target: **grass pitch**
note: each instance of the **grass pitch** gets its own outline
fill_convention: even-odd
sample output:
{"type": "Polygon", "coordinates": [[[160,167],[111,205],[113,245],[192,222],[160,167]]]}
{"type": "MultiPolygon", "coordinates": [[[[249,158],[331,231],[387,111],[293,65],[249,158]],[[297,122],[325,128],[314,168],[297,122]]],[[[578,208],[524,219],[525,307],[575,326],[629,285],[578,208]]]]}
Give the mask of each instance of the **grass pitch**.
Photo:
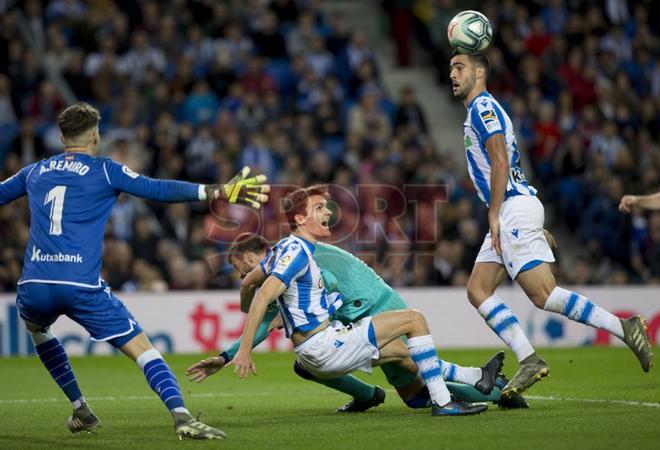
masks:
{"type": "MultiPolygon", "coordinates": [[[[580,348],[576,349],[547,349],[540,352],[551,365],[551,376],[528,391],[530,406],[529,410],[501,411],[494,404],[481,416],[432,418],[429,410],[409,410],[388,386],[380,370],[363,379],[388,388],[388,396],[384,405],[362,414],[340,415],[333,410],[348,400],[346,396],[297,377],[292,370],[294,354],[255,354],[258,376],[239,381],[227,368],[199,385],[188,382],[183,374],[186,367],[201,358],[201,354],[166,357],[181,382],[188,407],[193,414],[203,410],[202,420],[227,432],[229,439],[224,441],[177,441],[169,414],[149,388],[136,366],[123,356],[71,358],[82,391],[103,423],[97,434],[70,435],[64,423],[71,411],[69,403],[36,358],[0,359],[0,449],[46,448],[145,449],[196,448],[255,449],[464,449],[512,448],[535,449],[579,449],[625,448],[629,450],[660,448],[660,366],[644,374],[633,355],[625,348],[580,348]]],[[[442,358],[466,365],[479,365],[494,353],[489,350],[440,351],[442,358]]],[[[504,370],[510,377],[517,368],[514,356],[508,352],[504,370]]]]}

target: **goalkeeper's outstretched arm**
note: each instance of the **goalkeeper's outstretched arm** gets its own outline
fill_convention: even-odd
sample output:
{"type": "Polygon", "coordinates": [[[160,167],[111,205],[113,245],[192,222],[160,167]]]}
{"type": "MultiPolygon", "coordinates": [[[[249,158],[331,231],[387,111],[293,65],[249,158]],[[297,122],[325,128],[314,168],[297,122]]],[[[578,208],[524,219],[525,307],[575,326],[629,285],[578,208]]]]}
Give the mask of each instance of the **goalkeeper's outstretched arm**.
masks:
{"type": "Polygon", "coordinates": [[[270,186],[266,184],[267,178],[265,175],[260,175],[249,177],[250,172],[250,168],[246,166],[226,184],[222,185],[208,185],[204,187],[207,199],[212,200],[219,199],[223,199],[233,204],[237,203],[246,205],[255,209],[259,209],[262,205],[268,201],[268,197],[267,193],[270,192],[270,186]]]}

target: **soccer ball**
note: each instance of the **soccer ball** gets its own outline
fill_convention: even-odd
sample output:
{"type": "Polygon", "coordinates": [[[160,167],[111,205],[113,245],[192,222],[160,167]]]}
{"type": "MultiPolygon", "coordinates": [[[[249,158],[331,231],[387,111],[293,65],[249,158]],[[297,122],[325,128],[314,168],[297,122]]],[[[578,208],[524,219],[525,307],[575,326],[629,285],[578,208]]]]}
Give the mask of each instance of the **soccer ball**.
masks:
{"type": "Polygon", "coordinates": [[[480,52],[486,49],[489,45],[492,39],[492,29],[489,21],[487,17],[479,12],[471,10],[467,10],[459,13],[449,23],[447,32],[449,41],[452,47],[460,53],[468,54],[480,52]]]}

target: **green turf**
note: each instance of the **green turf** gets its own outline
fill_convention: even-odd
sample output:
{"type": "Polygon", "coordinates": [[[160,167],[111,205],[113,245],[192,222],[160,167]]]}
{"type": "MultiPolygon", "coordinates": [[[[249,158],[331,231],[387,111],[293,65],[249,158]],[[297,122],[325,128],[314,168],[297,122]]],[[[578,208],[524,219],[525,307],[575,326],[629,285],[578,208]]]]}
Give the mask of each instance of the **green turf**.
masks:
{"type": "MultiPolygon", "coordinates": [[[[202,419],[228,433],[230,440],[205,442],[177,441],[167,412],[148,387],[141,374],[129,360],[121,356],[73,358],[72,363],[82,389],[104,425],[96,435],[71,435],[64,424],[71,407],[36,358],[0,359],[0,449],[39,448],[154,448],[163,449],[176,448],[279,449],[313,448],[334,449],[475,449],[498,448],[551,449],[624,448],[630,450],[660,448],[660,368],[644,374],[628,350],[621,348],[582,348],[578,349],[548,349],[541,352],[551,366],[551,377],[532,387],[529,410],[501,411],[492,405],[488,412],[476,417],[432,418],[427,410],[408,410],[390,388],[385,404],[364,414],[340,415],[333,410],[347,400],[345,396],[297,377],[291,370],[293,354],[255,354],[259,376],[239,381],[228,371],[217,374],[200,385],[191,384],[182,376],[186,367],[200,358],[195,355],[171,356],[167,358],[182,383],[187,405],[193,414],[203,410],[202,419]],[[639,402],[628,404],[616,400],[639,402]]],[[[492,351],[441,351],[441,357],[464,364],[477,365],[491,355],[492,351]]],[[[505,369],[510,376],[518,365],[509,353],[505,369]]],[[[376,375],[364,378],[385,387],[383,374],[376,370],[376,375]]]]}

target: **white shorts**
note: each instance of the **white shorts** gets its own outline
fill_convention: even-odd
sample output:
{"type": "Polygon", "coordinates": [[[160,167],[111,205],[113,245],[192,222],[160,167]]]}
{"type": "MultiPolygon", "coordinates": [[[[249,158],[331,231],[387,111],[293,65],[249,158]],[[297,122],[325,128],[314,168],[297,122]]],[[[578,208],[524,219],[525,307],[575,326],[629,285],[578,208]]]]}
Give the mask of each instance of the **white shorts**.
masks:
{"type": "Polygon", "coordinates": [[[527,196],[521,195],[509,198],[503,202],[500,213],[500,239],[502,251],[502,255],[498,256],[495,249],[491,249],[492,242],[490,232],[486,236],[476,260],[477,263],[492,262],[504,265],[511,278],[515,279],[520,272],[533,268],[541,262],[554,262],[555,258],[543,232],[544,220],[544,210],[543,206],[536,196],[527,196]]]}
{"type": "Polygon", "coordinates": [[[372,366],[372,360],[379,359],[379,353],[370,317],[366,317],[356,322],[345,326],[340,321],[334,321],[324,330],[316,334],[294,348],[299,363],[307,370],[318,378],[336,378],[359,369],[371,374],[372,366]]]}

